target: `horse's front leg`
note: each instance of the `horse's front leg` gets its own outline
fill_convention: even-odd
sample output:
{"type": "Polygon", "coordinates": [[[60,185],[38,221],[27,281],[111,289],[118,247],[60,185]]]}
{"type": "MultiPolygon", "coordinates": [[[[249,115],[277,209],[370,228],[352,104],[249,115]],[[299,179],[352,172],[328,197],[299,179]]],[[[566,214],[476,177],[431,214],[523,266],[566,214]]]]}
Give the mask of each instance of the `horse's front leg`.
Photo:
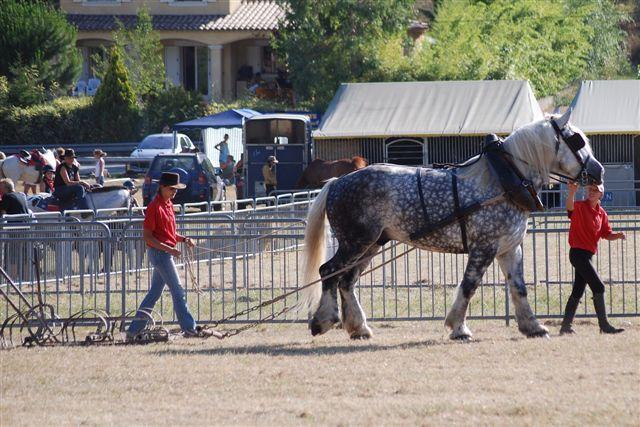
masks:
{"type": "Polygon", "coordinates": [[[519,330],[529,337],[535,337],[548,336],[548,329],[541,325],[536,318],[527,300],[527,291],[523,273],[523,265],[522,250],[520,246],[501,254],[497,258],[509,286],[511,298],[515,308],[515,312],[519,330]]]}
{"type": "Polygon", "coordinates": [[[445,320],[445,325],[452,330],[449,338],[454,339],[465,340],[472,338],[472,333],[466,325],[466,314],[470,300],[481,281],[484,274],[494,258],[497,249],[490,247],[486,248],[471,248],[463,279],[457,290],[456,298],[445,320]]]}

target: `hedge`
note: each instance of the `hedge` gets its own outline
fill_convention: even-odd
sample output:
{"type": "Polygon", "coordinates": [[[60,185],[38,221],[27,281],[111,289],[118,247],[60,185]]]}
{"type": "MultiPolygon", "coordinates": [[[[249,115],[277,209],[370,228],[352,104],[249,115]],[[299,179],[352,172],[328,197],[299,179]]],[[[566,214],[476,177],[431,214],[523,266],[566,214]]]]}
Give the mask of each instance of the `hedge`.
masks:
{"type": "MultiPolygon", "coordinates": [[[[48,103],[27,107],[0,107],[0,145],[46,145],[61,146],[81,144],[99,144],[110,139],[103,135],[97,123],[90,97],[60,97],[48,103]]],[[[160,123],[174,124],[179,121],[194,119],[198,116],[218,113],[233,108],[249,108],[260,111],[290,111],[295,109],[287,104],[249,97],[244,99],[214,103],[206,105],[193,105],[191,97],[172,95],[179,99],[185,99],[185,102],[177,102],[174,106],[165,101],[164,110],[149,102],[154,112],[148,112],[143,119],[143,131],[133,140],[140,140],[146,133],[160,132],[160,123]],[[185,117],[188,115],[196,115],[193,117],[185,117]]],[[[309,110],[310,105],[297,105],[298,110],[309,110]]],[[[173,93],[168,89],[167,94],[173,93]]]]}
{"type": "Polygon", "coordinates": [[[60,145],[90,143],[101,142],[98,128],[93,123],[93,112],[90,98],[77,98],[65,97],[56,99],[49,103],[26,107],[5,107],[0,112],[0,145],[60,145]]]}

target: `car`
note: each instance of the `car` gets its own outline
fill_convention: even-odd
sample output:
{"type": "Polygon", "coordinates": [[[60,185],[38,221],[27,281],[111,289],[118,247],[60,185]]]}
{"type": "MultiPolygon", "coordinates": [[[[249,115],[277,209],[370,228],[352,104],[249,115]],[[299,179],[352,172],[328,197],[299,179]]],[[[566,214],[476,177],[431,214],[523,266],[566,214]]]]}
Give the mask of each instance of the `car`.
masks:
{"type": "Polygon", "coordinates": [[[143,193],[143,203],[146,207],[156,195],[158,188],[157,181],[163,172],[175,172],[180,176],[180,182],[186,184],[186,188],[178,191],[173,201],[174,204],[178,204],[202,202],[213,202],[226,200],[226,191],[224,183],[220,176],[220,170],[215,168],[204,153],[181,153],[179,154],[160,154],[155,156],[150,165],[145,177],[142,189],[143,193]]]}
{"type": "Polygon", "coordinates": [[[175,142],[173,133],[162,133],[158,134],[152,134],[145,137],[135,149],[131,152],[130,157],[133,160],[127,164],[127,173],[132,174],[144,172],[151,161],[157,154],[165,154],[190,153],[198,151],[195,146],[188,136],[180,133],[176,133],[175,142]],[[135,159],[141,159],[137,163],[135,159]]]}

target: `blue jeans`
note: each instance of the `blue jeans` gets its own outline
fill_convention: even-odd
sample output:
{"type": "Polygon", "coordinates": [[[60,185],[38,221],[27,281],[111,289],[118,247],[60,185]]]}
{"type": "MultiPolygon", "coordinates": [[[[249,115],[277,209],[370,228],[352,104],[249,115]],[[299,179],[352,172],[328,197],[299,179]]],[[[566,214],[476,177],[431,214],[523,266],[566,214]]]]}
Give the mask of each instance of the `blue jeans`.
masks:
{"type": "Polygon", "coordinates": [[[61,200],[68,201],[81,199],[85,196],[85,192],[84,188],[80,185],[65,185],[67,186],[56,187],[55,190],[54,195],[61,200]]]}
{"type": "Polygon", "coordinates": [[[80,185],[67,185],[55,188],[54,195],[56,197],[61,201],[62,201],[65,209],[71,207],[75,203],[77,203],[77,208],[84,209],[88,208],[85,198],[86,193],[84,187],[80,185]]]}
{"type": "MultiPolygon", "coordinates": [[[[185,291],[181,285],[177,270],[171,255],[167,252],[152,248],[147,248],[150,262],[154,267],[150,289],[141,304],[139,310],[152,310],[162,293],[165,284],[168,285],[172,297],[174,310],[181,328],[184,331],[193,331],[196,327],[196,323],[187,306],[185,291]]],[[[128,335],[134,335],[138,333],[146,326],[148,317],[143,313],[138,311],[135,316],[140,319],[132,322],[128,329],[128,335]]]]}

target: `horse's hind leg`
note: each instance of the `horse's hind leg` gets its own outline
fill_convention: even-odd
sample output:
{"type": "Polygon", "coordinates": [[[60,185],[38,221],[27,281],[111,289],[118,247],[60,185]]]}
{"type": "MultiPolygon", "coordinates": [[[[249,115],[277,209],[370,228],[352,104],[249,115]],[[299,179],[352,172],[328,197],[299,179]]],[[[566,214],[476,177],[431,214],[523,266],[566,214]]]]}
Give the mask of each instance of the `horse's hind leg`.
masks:
{"type": "Polygon", "coordinates": [[[342,273],[336,274],[330,277],[327,277],[348,265],[348,261],[345,257],[344,251],[340,247],[335,255],[328,261],[320,267],[320,275],[322,278],[322,294],[319,306],[309,324],[312,335],[323,334],[339,322],[339,317],[337,301],[337,286],[340,281],[342,273]]]}
{"type": "Polygon", "coordinates": [[[353,285],[357,279],[361,270],[359,266],[367,264],[373,254],[379,249],[377,244],[370,257],[368,253],[369,247],[361,245],[348,245],[341,243],[337,252],[329,261],[320,267],[320,274],[322,278],[322,294],[319,306],[310,322],[310,328],[313,335],[323,334],[340,321],[337,302],[337,288],[340,283],[342,297],[343,319],[346,305],[349,315],[344,326],[350,334],[362,329],[362,331],[367,330],[364,314],[353,294],[353,285]],[[326,277],[351,265],[355,265],[331,277],[326,277]],[[341,285],[344,281],[348,285],[341,285]],[[342,289],[351,289],[346,292],[342,289]],[[351,302],[356,301],[356,306],[351,302]]]}
{"type": "Polygon", "coordinates": [[[499,263],[509,286],[511,298],[513,302],[517,321],[520,332],[530,337],[541,337],[548,336],[548,329],[541,325],[539,323],[532,311],[527,299],[527,293],[526,286],[523,275],[522,250],[520,246],[519,246],[497,257],[499,263]]]}
{"type": "Polygon", "coordinates": [[[491,263],[495,256],[496,250],[493,248],[472,248],[470,252],[463,279],[457,290],[456,298],[445,320],[445,325],[449,327],[452,331],[450,335],[450,339],[458,339],[465,340],[472,338],[472,333],[466,325],[466,314],[470,300],[474,293],[488,267],[491,263]]]}
{"type": "Polygon", "coordinates": [[[371,259],[379,249],[379,245],[375,244],[369,248],[358,263],[358,265],[344,274],[339,284],[341,297],[342,319],[343,327],[349,335],[351,339],[367,339],[372,336],[372,332],[366,322],[366,316],[355,294],[355,284],[359,277],[362,271],[368,264],[371,259]]]}

